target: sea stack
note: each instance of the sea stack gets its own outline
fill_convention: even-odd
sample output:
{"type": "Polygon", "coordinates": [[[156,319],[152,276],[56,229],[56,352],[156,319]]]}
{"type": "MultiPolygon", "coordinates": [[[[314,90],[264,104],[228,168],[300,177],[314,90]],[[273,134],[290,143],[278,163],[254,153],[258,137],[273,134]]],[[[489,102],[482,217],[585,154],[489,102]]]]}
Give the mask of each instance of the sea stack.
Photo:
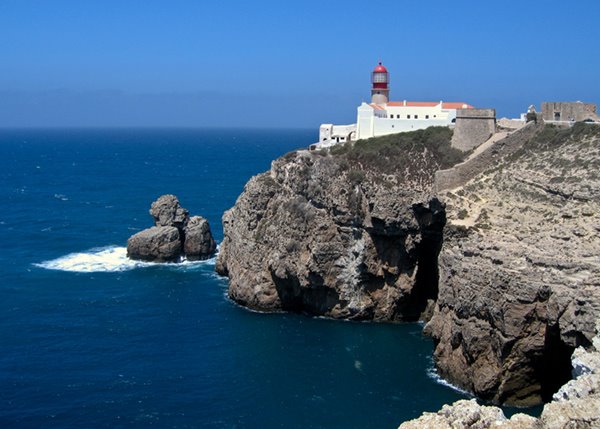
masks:
{"type": "Polygon", "coordinates": [[[213,238],[208,221],[200,216],[189,216],[189,211],[181,206],[177,197],[173,195],[168,194],[160,197],[153,202],[149,211],[154,220],[155,226],[136,233],[128,239],[127,252],[128,257],[132,259],[156,262],[178,262],[185,258],[189,260],[201,260],[206,259],[213,255],[216,249],[216,244],[213,238]]]}

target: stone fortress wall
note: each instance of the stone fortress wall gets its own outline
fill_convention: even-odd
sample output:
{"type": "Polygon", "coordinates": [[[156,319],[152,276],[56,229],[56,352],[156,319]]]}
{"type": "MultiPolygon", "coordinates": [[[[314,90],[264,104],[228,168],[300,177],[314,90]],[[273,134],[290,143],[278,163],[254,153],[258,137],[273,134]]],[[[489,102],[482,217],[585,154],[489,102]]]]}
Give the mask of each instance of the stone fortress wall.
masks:
{"type": "MultiPolygon", "coordinates": [[[[501,133],[496,133],[496,126],[495,109],[461,109],[457,111],[457,119],[451,146],[463,151],[477,149],[474,154],[465,161],[447,170],[438,171],[435,178],[437,191],[454,188],[462,185],[482,172],[494,165],[494,160],[499,156],[505,156],[521,148],[539,130],[547,123],[570,126],[577,122],[600,122],[600,117],[597,113],[597,107],[594,103],[572,102],[543,102],[542,107],[542,113],[537,115],[537,121],[532,121],[510,133],[506,133],[507,137],[503,138],[501,133]],[[496,134],[498,141],[487,141],[496,134]],[[489,144],[481,146],[486,140],[489,144]]],[[[516,120],[499,120],[498,125],[507,129],[516,127],[516,120]]]]}
{"type": "Polygon", "coordinates": [[[456,119],[453,138],[452,138],[451,146],[464,152],[471,150],[488,140],[496,131],[496,113],[495,109],[458,109],[456,119]]]}
{"type": "Polygon", "coordinates": [[[577,102],[546,102],[542,103],[542,116],[544,121],[549,122],[557,121],[558,122],[575,122],[586,121],[590,122],[595,121],[600,121],[600,117],[597,113],[597,109],[596,104],[579,102],[577,102]]]}

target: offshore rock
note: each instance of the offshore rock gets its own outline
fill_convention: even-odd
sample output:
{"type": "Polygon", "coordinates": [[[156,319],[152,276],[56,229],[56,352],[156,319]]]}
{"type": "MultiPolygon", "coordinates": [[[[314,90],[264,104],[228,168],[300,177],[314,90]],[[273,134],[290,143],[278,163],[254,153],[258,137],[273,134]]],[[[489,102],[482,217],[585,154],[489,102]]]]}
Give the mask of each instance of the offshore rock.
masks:
{"type": "Polygon", "coordinates": [[[189,260],[199,260],[206,259],[212,255],[216,249],[216,244],[213,238],[208,221],[204,218],[200,216],[192,216],[189,220],[184,230],[185,234],[184,249],[185,256],[189,260]]]}
{"type": "Polygon", "coordinates": [[[571,378],[571,353],[578,347],[590,348],[595,332],[595,321],[600,315],[600,191],[600,127],[578,124],[571,129],[563,130],[548,127],[512,154],[495,160],[485,170],[463,185],[440,193],[439,198],[446,204],[448,221],[441,253],[439,293],[435,311],[425,330],[435,341],[434,358],[441,376],[487,400],[525,406],[551,400],[554,393],[571,378]]]}
{"type": "Polygon", "coordinates": [[[184,255],[187,259],[194,260],[208,259],[215,252],[216,246],[207,220],[199,216],[189,217],[189,212],[181,206],[176,196],[172,195],[163,195],[151,204],[150,215],[154,218],[155,227],[143,230],[128,239],[127,254],[129,258],[148,261],[163,262],[176,262],[181,260],[184,255]]]}
{"type": "Polygon", "coordinates": [[[150,215],[154,218],[155,226],[173,226],[181,230],[186,226],[189,219],[189,213],[187,209],[182,208],[176,196],[168,194],[160,197],[154,202],[151,204],[150,215]]]}
{"type": "Polygon", "coordinates": [[[159,226],[146,229],[134,235],[128,239],[127,252],[129,258],[139,260],[159,262],[174,262],[178,260],[182,252],[182,248],[179,230],[171,226],[159,226]]]}
{"type": "Polygon", "coordinates": [[[237,302],[250,308],[269,311],[286,310],[337,318],[383,320],[415,320],[425,316],[437,294],[437,255],[440,249],[445,216],[444,207],[431,193],[434,174],[453,153],[449,146],[451,131],[444,128],[431,129],[394,136],[390,139],[407,139],[406,144],[389,144],[389,140],[365,141],[333,147],[331,151],[297,151],[273,161],[270,171],[251,178],[235,205],[223,215],[224,236],[217,262],[217,272],[230,276],[229,296],[237,302]],[[445,158],[440,149],[445,144],[448,151],[445,158]],[[372,150],[373,143],[383,152],[372,150]]]}

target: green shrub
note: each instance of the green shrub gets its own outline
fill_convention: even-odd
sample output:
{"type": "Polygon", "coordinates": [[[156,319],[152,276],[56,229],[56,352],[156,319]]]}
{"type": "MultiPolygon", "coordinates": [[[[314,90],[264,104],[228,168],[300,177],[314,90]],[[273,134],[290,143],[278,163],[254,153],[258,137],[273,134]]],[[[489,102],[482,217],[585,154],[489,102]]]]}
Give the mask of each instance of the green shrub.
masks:
{"type": "Polygon", "coordinates": [[[340,159],[345,160],[356,169],[371,169],[386,174],[394,174],[401,170],[409,174],[427,174],[432,175],[435,170],[448,168],[464,160],[465,154],[450,145],[453,131],[447,127],[430,127],[425,129],[382,136],[333,146],[330,150],[330,154],[340,159]]]}
{"type": "Polygon", "coordinates": [[[366,178],[366,177],[365,173],[361,170],[356,170],[354,169],[349,171],[347,176],[349,181],[354,185],[354,186],[363,182],[366,178]]]}

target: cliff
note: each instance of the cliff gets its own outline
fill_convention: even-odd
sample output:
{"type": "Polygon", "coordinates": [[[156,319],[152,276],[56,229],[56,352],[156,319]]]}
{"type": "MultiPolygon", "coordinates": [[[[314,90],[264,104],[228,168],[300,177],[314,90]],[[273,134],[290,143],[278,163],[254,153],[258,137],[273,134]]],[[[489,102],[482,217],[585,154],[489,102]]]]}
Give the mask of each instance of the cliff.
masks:
{"type": "Polygon", "coordinates": [[[563,131],[539,123],[524,128],[480,151],[466,163],[450,146],[451,131],[436,128],[337,146],[328,151],[291,153],[273,162],[271,170],[251,179],[234,207],[223,216],[224,237],[216,269],[230,278],[229,297],[245,306],[266,311],[288,310],[329,317],[389,321],[428,319],[425,330],[435,341],[435,360],[441,375],[489,401],[527,406],[548,399],[570,378],[570,358],[575,347],[591,347],[595,320],[600,314],[600,264],[597,257],[600,245],[600,127],[580,125],[563,131]]]}
{"type": "Polygon", "coordinates": [[[223,216],[224,236],[217,263],[217,271],[230,277],[229,296],[240,304],[259,310],[289,310],[338,318],[384,320],[417,320],[437,296],[437,255],[440,248],[445,217],[443,206],[431,193],[435,171],[452,165],[461,159],[461,152],[450,148],[451,130],[438,127],[388,138],[368,140],[334,147],[331,151],[297,151],[274,161],[270,171],[252,178],[232,209],[223,216]]]}
{"type": "Polygon", "coordinates": [[[399,429],[448,429],[471,428],[486,429],[490,428],[501,429],[591,429],[600,427],[600,319],[597,328],[597,334],[593,341],[593,345],[587,349],[580,347],[575,350],[572,359],[573,375],[574,379],[570,381],[555,394],[552,401],[544,406],[541,415],[537,418],[520,413],[515,414],[508,420],[500,408],[480,405],[474,400],[463,400],[444,406],[436,413],[427,412],[418,418],[401,424],[399,429]]]}
{"type": "Polygon", "coordinates": [[[595,322],[600,313],[600,175],[600,127],[580,124],[571,129],[561,130],[547,126],[509,155],[498,158],[483,171],[460,187],[440,192],[438,197],[445,202],[448,223],[439,260],[440,270],[439,292],[435,312],[424,331],[434,338],[436,345],[434,357],[441,375],[481,397],[495,402],[528,405],[550,399],[553,393],[570,378],[570,356],[577,346],[589,346],[594,335],[595,322]]]}

